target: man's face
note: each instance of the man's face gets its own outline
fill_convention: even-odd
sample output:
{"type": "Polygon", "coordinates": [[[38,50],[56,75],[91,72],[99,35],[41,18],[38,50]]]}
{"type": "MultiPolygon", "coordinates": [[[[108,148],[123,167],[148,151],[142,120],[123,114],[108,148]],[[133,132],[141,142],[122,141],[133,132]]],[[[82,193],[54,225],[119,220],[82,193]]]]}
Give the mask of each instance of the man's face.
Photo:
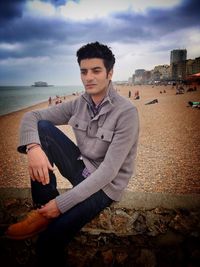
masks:
{"type": "Polygon", "coordinates": [[[91,59],[87,59],[81,60],[80,65],[81,75],[81,79],[85,88],[86,92],[91,95],[100,95],[104,93],[107,89],[109,82],[111,79],[113,72],[112,70],[107,74],[106,68],[105,68],[103,60],[98,58],[93,58],[91,59]]]}

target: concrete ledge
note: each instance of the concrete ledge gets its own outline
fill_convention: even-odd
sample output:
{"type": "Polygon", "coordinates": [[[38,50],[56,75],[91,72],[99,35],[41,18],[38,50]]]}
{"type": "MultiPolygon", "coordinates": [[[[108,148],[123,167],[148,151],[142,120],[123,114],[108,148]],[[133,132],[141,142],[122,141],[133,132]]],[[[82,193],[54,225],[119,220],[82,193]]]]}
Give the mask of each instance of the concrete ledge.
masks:
{"type": "MultiPolygon", "coordinates": [[[[126,189],[123,196],[121,201],[114,204],[116,208],[138,209],[149,210],[159,207],[170,209],[182,208],[189,209],[196,209],[200,208],[200,194],[185,194],[181,195],[165,193],[154,193],[138,192],[134,192],[126,189]]],[[[0,199],[18,198],[21,199],[27,198],[31,198],[31,193],[30,188],[0,188],[0,199]]],[[[64,192],[63,188],[60,192],[60,193],[64,192]]]]}
{"type": "Polygon", "coordinates": [[[115,205],[120,208],[125,207],[129,209],[143,209],[150,210],[155,208],[160,207],[168,209],[184,208],[189,209],[196,209],[200,207],[200,194],[181,194],[183,195],[164,193],[155,193],[139,192],[135,192],[128,190],[126,190],[120,202],[115,205]]]}

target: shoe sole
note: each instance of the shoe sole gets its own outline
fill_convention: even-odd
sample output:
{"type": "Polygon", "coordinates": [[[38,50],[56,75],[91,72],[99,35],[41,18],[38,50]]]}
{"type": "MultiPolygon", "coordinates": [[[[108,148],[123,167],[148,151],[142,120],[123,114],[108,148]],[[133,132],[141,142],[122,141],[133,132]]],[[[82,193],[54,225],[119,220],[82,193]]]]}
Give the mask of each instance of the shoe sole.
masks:
{"type": "Polygon", "coordinates": [[[35,236],[45,230],[47,227],[45,227],[41,229],[36,232],[24,235],[10,235],[6,234],[5,237],[9,239],[18,240],[22,240],[34,237],[35,236]]]}

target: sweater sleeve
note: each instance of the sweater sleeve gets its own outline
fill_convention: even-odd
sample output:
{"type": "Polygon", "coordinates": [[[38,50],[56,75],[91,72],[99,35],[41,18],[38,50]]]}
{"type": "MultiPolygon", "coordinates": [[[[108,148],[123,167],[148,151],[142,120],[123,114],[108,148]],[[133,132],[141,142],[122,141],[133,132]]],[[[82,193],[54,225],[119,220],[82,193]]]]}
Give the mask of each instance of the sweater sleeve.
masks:
{"type": "Polygon", "coordinates": [[[67,124],[72,114],[72,101],[68,102],[62,103],[61,104],[50,107],[46,109],[36,110],[29,112],[25,113],[25,114],[22,119],[20,127],[20,136],[19,145],[17,149],[20,153],[25,153],[25,149],[27,144],[33,143],[37,143],[40,144],[40,141],[38,131],[38,122],[41,120],[47,120],[51,122],[55,125],[60,125],[67,124]]]}
{"type": "Polygon", "coordinates": [[[83,201],[96,192],[102,189],[114,179],[117,175],[121,167],[129,153],[130,149],[137,144],[139,132],[139,123],[137,109],[134,107],[121,114],[119,119],[117,123],[113,139],[108,149],[103,162],[101,164],[94,172],[79,184],[73,188],[66,192],[56,197],[57,206],[62,213],[66,212],[68,210],[77,204],[83,201]]]}

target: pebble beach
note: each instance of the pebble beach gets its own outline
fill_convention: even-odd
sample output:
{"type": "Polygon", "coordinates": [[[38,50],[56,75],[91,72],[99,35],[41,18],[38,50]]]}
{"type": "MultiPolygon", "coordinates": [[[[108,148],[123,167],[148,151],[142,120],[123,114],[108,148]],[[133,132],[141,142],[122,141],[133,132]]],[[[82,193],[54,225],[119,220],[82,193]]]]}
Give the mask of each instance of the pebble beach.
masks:
{"type": "MultiPolygon", "coordinates": [[[[131,178],[128,187],[129,190],[140,192],[161,192],[181,194],[185,194],[200,193],[200,109],[194,108],[188,105],[188,101],[200,101],[200,86],[193,92],[185,92],[184,94],[176,95],[176,89],[170,85],[164,86],[154,86],[150,85],[140,86],[122,86],[117,85],[117,90],[120,94],[128,98],[129,91],[131,91],[130,101],[137,107],[139,113],[140,123],[140,134],[136,164],[136,171],[135,176],[131,178]],[[139,90],[140,99],[134,100],[134,93],[139,90]],[[158,103],[148,105],[144,105],[149,101],[158,99],[158,103]]],[[[24,113],[30,110],[44,108],[48,108],[48,101],[40,104],[15,112],[0,117],[0,123],[1,127],[0,136],[0,188],[12,187],[17,188],[25,188],[30,187],[30,182],[27,167],[27,161],[26,156],[17,152],[18,136],[20,121],[24,113]]],[[[69,182],[56,171],[58,183],[58,188],[65,188],[70,187],[69,182]]],[[[60,126],[59,128],[67,134],[75,141],[72,129],[68,126],[60,126]]],[[[65,101],[68,101],[76,96],[66,96],[65,101]]]]}

